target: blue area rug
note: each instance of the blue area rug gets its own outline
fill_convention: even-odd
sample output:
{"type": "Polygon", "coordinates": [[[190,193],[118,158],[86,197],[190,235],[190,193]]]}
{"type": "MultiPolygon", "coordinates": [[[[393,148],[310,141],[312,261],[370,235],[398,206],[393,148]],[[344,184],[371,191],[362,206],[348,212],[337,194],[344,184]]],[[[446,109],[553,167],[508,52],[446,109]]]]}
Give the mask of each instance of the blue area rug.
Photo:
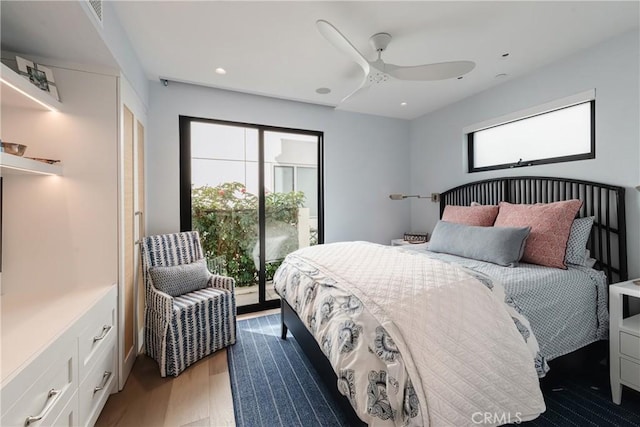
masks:
{"type": "Polygon", "coordinates": [[[293,337],[290,332],[286,341],[280,339],[280,314],[238,321],[237,328],[237,343],[229,348],[228,357],[235,418],[237,427],[314,426],[348,426],[346,418],[293,337]]]}
{"type": "Polygon", "coordinates": [[[547,410],[538,418],[529,422],[519,424],[526,426],[571,426],[624,427],[631,426],[640,427],[640,395],[632,390],[624,388],[621,406],[614,404],[611,399],[610,388],[607,368],[603,366],[600,372],[591,372],[590,376],[581,375],[555,379],[552,384],[544,385],[543,392],[547,410]]]}
{"type": "MultiPolygon", "coordinates": [[[[237,343],[229,348],[228,356],[236,424],[240,427],[307,426],[347,426],[347,419],[333,399],[290,332],[287,340],[280,340],[280,314],[238,321],[237,343]]],[[[578,377],[558,378],[542,390],[548,410],[535,420],[520,424],[528,426],[583,426],[640,427],[640,394],[627,389],[623,391],[622,406],[614,405],[611,400],[607,374],[604,370],[588,378],[578,377]]]]}

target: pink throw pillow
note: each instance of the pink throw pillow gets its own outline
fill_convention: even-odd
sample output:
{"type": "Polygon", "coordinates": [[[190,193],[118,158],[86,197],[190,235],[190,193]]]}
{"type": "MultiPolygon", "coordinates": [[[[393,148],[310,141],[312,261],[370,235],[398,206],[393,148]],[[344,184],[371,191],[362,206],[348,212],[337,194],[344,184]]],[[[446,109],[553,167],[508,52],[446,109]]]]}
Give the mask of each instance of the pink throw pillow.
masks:
{"type": "Polygon", "coordinates": [[[512,204],[505,202],[499,203],[499,211],[494,226],[505,227],[519,227],[528,226],[532,228],[526,243],[522,260],[524,262],[546,266],[566,269],[565,258],[567,243],[574,219],[582,204],[581,200],[571,200],[566,201],[543,204],[526,205],[522,204],[512,204]]]}
{"type": "Polygon", "coordinates": [[[493,225],[499,210],[499,206],[461,206],[447,205],[443,213],[442,220],[449,222],[474,226],[491,226],[493,225]]]}

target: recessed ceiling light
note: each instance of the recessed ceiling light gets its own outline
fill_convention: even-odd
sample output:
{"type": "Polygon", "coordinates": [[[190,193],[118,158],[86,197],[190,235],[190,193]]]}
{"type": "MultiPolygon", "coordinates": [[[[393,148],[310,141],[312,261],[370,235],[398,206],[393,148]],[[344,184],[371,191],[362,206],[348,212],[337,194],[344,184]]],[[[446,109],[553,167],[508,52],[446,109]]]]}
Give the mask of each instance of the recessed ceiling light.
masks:
{"type": "Polygon", "coordinates": [[[215,72],[220,75],[224,75],[226,74],[226,70],[223,68],[219,67],[215,69],[215,72]]]}
{"type": "Polygon", "coordinates": [[[331,89],[325,87],[321,87],[315,90],[319,94],[329,94],[331,91],[331,89]]]}
{"type": "Polygon", "coordinates": [[[406,106],[407,104],[407,102],[401,102],[400,105],[402,106],[406,106]]]}
{"type": "Polygon", "coordinates": [[[507,74],[505,73],[501,73],[496,75],[495,74],[495,78],[503,78],[507,76],[507,74]]]}

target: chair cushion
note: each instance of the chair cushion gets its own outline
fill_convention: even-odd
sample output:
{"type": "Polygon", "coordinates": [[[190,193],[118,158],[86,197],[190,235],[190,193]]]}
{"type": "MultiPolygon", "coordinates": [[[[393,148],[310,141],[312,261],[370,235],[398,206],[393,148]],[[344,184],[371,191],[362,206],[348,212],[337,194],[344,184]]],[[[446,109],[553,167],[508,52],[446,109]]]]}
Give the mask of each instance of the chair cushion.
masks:
{"type": "Polygon", "coordinates": [[[173,266],[159,266],[150,268],[149,271],[153,284],[158,290],[174,297],[207,287],[211,274],[207,269],[206,260],[203,258],[192,263],[173,266]]]}
{"type": "Polygon", "coordinates": [[[200,303],[205,303],[225,295],[230,294],[230,291],[224,289],[207,287],[175,297],[173,301],[173,312],[179,312],[190,306],[200,303]]]}

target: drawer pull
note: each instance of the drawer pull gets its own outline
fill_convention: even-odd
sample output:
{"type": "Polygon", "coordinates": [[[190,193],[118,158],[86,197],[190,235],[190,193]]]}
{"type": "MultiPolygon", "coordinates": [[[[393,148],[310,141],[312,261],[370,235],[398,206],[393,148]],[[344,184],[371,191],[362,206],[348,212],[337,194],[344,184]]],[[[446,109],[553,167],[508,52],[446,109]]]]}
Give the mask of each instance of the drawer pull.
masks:
{"type": "Polygon", "coordinates": [[[105,337],[112,327],[111,325],[105,325],[103,327],[100,335],[93,338],[93,342],[99,341],[105,338],[105,337]]]}
{"type": "Polygon", "coordinates": [[[62,392],[62,390],[51,389],[48,393],[47,400],[43,409],[39,415],[35,416],[30,416],[26,418],[24,426],[27,427],[32,423],[41,420],[47,413],[55,403],[60,396],[62,392]]]}
{"type": "Polygon", "coordinates": [[[100,385],[94,388],[93,392],[94,394],[102,390],[106,385],[110,378],[112,374],[112,372],[105,371],[103,375],[102,380],[100,385]]]}

